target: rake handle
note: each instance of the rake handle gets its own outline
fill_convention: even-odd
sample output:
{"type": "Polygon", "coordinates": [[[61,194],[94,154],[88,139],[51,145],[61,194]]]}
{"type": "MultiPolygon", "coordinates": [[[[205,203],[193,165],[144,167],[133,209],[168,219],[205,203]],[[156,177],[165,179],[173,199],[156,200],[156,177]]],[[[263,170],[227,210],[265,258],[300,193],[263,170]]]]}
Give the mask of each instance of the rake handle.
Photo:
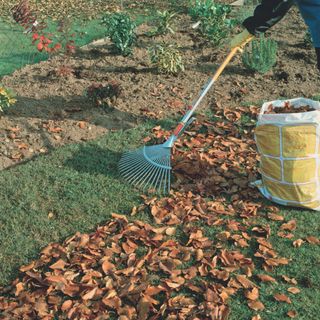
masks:
{"type": "Polygon", "coordinates": [[[184,129],[190,124],[189,120],[199,105],[202,100],[205,96],[214,83],[219,77],[225,68],[234,56],[238,51],[242,51],[242,48],[249,42],[253,39],[253,35],[252,37],[246,40],[241,46],[235,47],[231,50],[223,62],[216,71],[215,73],[209,80],[201,92],[197,100],[193,104],[189,106],[185,114],[173,132],[170,141],[168,141],[168,146],[171,147],[175,141],[179,136],[184,129]]]}

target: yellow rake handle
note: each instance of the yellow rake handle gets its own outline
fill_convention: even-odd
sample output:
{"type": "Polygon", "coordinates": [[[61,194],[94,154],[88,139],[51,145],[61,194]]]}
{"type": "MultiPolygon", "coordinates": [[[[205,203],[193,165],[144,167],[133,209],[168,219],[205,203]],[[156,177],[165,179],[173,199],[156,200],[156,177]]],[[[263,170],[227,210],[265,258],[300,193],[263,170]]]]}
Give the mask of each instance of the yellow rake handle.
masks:
{"type": "Polygon", "coordinates": [[[168,146],[171,147],[176,140],[182,133],[185,129],[192,121],[189,121],[202,100],[216,80],[217,80],[225,68],[233,57],[238,51],[242,51],[243,47],[255,37],[253,36],[249,38],[239,46],[233,48],[220,66],[215,73],[212,78],[210,78],[208,82],[203,89],[198,98],[193,104],[189,106],[186,113],[181,120],[174,130],[172,135],[167,142],[168,146]]]}
{"type": "Polygon", "coordinates": [[[251,41],[254,37],[253,35],[252,37],[248,38],[241,46],[235,47],[233,48],[220,66],[215,73],[213,77],[212,76],[213,81],[216,81],[219,77],[225,68],[229,63],[233,57],[237,52],[238,51],[242,52],[244,46],[251,41]]]}

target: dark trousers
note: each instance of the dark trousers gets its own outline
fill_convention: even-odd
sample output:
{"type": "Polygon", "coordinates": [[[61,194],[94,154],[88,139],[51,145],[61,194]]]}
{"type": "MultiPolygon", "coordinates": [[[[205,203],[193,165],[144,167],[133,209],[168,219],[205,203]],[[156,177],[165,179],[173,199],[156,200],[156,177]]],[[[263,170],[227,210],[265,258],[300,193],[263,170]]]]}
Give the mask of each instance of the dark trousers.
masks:
{"type": "Polygon", "coordinates": [[[315,48],[317,57],[317,65],[320,72],[320,46],[319,48],[315,48]]]}

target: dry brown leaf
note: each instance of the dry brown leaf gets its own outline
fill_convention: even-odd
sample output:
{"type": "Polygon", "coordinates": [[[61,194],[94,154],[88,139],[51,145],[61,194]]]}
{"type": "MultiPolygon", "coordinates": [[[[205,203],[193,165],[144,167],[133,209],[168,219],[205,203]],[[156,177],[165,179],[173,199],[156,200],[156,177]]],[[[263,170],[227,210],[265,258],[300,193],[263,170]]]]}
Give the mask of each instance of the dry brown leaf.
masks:
{"type": "Polygon", "coordinates": [[[68,311],[72,306],[73,304],[73,301],[71,300],[67,300],[65,301],[64,301],[61,307],[61,311],[66,312],[64,311],[68,311]]]}
{"type": "Polygon", "coordinates": [[[236,277],[237,281],[241,284],[243,288],[248,289],[255,288],[256,286],[253,282],[248,279],[245,275],[237,275],[236,277]]]}
{"type": "Polygon", "coordinates": [[[251,320],[262,320],[261,316],[260,315],[257,315],[253,316],[251,320]]]}
{"type": "Polygon", "coordinates": [[[262,274],[256,276],[263,282],[276,282],[276,279],[268,275],[262,274]]]}
{"type": "Polygon", "coordinates": [[[296,239],[298,240],[293,241],[293,246],[296,248],[302,247],[301,246],[305,241],[301,239],[296,239]]]}
{"type": "Polygon", "coordinates": [[[176,230],[176,228],[174,227],[173,227],[166,228],[166,232],[165,230],[166,235],[171,236],[173,236],[175,234],[176,230]]]}
{"type": "Polygon", "coordinates": [[[79,128],[84,129],[86,128],[87,124],[85,121],[79,121],[78,124],[79,128]]]}
{"type": "Polygon", "coordinates": [[[299,289],[295,287],[290,287],[286,290],[289,292],[293,294],[297,294],[300,293],[300,289],[299,289]]]}
{"type": "Polygon", "coordinates": [[[285,275],[282,275],[283,280],[287,282],[288,283],[295,285],[297,285],[297,280],[293,278],[290,278],[285,275]]]}
{"type": "Polygon", "coordinates": [[[93,299],[93,298],[95,295],[97,291],[98,287],[96,287],[90,290],[84,295],[82,297],[83,300],[89,300],[93,299]]]}
{"type": "Polygon", "coordinates": [[[280,228],[282,230],[290,231],[294,231],[295,230],[297,226],[296,224],[296,220],[294,219],[292,220],[291,220],[287,223],[282,224],[280,228]]]}
{"type": "Polygon", "coordinates": [[[52,133],[59,133],[63,131],[63,129],[59,127],[52,127],[48,128],[48,131],[52,133]]]}
{"type": "Polygon", "coordinates": [[[272,213],[268,213],[268,218],[274,221],[283,221],[284,219],[284,217],[283,216],[272,213]]]}
{"type": "Polygon", "coordinates": [[[66,264],[66,262],[64,260],[60,259],[49,267],[52,269],[58,269],[63,270],[65,268],[66,264]]]}
{"type": "Polygon", "coordinates": [[[27,265],[20,267],[19,271],[20,270],[22,272],[26,272],[33,269],[35,265],[35,262],[34,261],[32,262],[28,265],[27,265]]]}
{"type": "Polygon", "coordinates": [[[265,309],[265,307],[262,302],[261,302],[257,300],[255,301],[250,301],[249,300],[248,305],[252,310],[257,311],[261,311],[265,309]]]}
{"type": "Polygon", "coordinates": [[[289,297],[284,294],[283,294],[278,293],[274,295],[275,300],[276,300],[280,302],[285,302],[289,304],[291,304],[291,299],[289,297]]]}
{"type": "Polygon", "coordinates": [[[258,288],[254,288],[251,290],[246,290],[245,293],[245,297],[250,300],[254,301],[258,299],[259,297],[259,292],[258,288]]]}
{"type": "Polygon", "coordinates": [[[24,283],[20,282],[16,284],[16,289],[15,296],[19,296],[19,295],[23,290],[24,292],[24,283]]]}
{"type": "Polygon", "coordinates": [[[306,241],[311,244],[318,245],[320,244],[320,239],[313,236],[308,236],[307,238],[306,236],[306,241]]]}
{"type": "Polygon", "coordinates": [[[287,312],[288,317],[292,318],[296,318],[298,314],[296,311],[292,310],[291,310],[287,312]]]}

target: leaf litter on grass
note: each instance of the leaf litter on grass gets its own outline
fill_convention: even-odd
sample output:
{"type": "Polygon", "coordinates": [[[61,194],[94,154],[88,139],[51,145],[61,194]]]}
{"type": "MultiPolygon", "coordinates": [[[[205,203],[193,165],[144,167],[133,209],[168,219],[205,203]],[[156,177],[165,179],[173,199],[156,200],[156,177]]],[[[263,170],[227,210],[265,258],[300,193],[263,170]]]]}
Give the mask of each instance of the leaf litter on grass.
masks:
{"type": "MultiPolygon", "coordinates": [[[[248,185],[258,176],[257,162],[258,158],[252,136],[252,127],[240,131],[237,125],[243,113],[253,118],[257,113],[257,108],[251,106],[250,110],[242,108],[235,110],[218,110],[215,115],[218,120],[213,122],[200,119],[193,130],[187,132],[174,149],[174,173],[177,179],[169,197],[161,198],[143,195],[144,205],[132,209],[131,216],[113,214],[111,220],[90,234],[77,233],[61,243],[52,243],[41,251],[39,259],[20,269],[20,276],[0,292],[0,303],[1,319],[122,319],[209,319],[222,320],[227,319],[231,311],[229,299],[237,294],[243,296],[249,308],[257,313],[267,308],[260,300],[260,283],[271,283],[276,286],[279,280],[271,273],[279,266],[289,264],[289,259],[279,256],[270,241],[271,229],[270,222],[278,223],[280,232],[293,232],[297,226],[296,220],[286,222],[275,206],[263,204],[258,192],[248,185]],[[134,218],[142,210],[149,211],[154,220],[153,225],[134,218]]],[[[288,292],[295,294],[299,293],[296,280],[283,275],[282,279],[288,284],[288,292]]],[[[156,141],[163,140],[169,133],[156,126],[153,131],[156,141]]],[[[291,298],[279,292],[273,292],[274,300],[291,304],[291,298]]],[[[308,243],[317,245],[320,241],[317,237],[309,236],[305,238],[308,243]]],[[[292,318],[297,315],[296,310],[289,310],[287,316],[292,318]]],[[[251,319],[262,319],[258,314],[251,319]]]]}

